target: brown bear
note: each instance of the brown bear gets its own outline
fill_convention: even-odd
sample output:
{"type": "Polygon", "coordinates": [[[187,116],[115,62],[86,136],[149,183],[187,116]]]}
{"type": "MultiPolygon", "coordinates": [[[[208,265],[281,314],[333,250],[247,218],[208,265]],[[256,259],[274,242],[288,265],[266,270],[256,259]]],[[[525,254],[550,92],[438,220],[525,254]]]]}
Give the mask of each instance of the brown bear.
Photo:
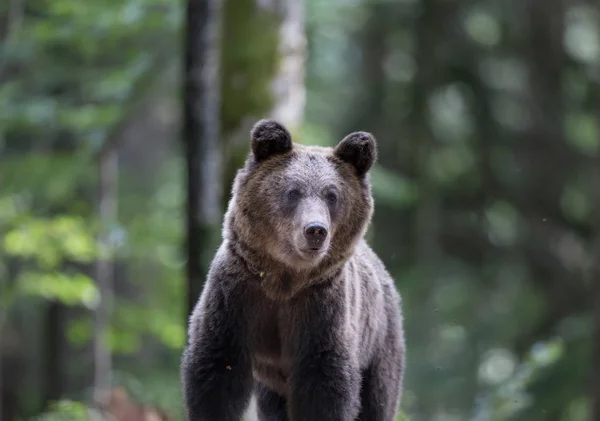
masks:
{"type": "Polygon", "coordinates": [[[256,398],[258,416],[261,421],[393,421],[398,409],[404,373],[405,351],[400,298],[393,281],[382,263],[363,238],[373,212],[373,202],[368,173],[377,156],[376,141],[370,133],[358,132],[348,135],[334,148],[305,146],[293,143],[289,132],[274,120],[261,120],[251,130],[251,151],[243,167],[237,173],[223,227],[223,241],[211,265],[204,288],[191,317],[187,344],[183,356],[181,370],[185,406],[188,421],[240,421],[253,392],[256,398]]]}

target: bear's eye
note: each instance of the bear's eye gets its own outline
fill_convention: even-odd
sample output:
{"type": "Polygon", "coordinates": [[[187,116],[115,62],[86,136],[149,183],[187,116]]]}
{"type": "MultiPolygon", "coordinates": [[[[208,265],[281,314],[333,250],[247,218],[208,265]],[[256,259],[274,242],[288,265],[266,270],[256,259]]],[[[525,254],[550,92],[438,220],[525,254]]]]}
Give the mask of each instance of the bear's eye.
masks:
{"type": "Polygon", "coordinates": [[[335,192],[328,192],[325,197],[326,197],[327,202],[331,205],[333,205],[337,203],[338,198],[335,192]]]}
{"type": "Polygon", "coordinates": [[[289,200],[294,201],[295,201],[299,200],[301,196],[301,192],[297,189],[293,189],[289,191],[287,195],[289,200]]]}

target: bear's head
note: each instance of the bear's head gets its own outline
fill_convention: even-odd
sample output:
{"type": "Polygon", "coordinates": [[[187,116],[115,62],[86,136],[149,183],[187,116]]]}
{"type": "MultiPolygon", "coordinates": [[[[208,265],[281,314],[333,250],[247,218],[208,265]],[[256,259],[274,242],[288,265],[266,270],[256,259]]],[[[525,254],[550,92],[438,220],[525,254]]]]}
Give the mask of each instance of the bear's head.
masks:
{"type": "Polygon", "coordinates": [[[347,135],[335,148],[306,146],[293,143],[289,132],[278,122],[271,120],[260,120],[251,130],[251,151],[244,166],[237,174],[226,218],[224,236],[253,251],[255,258],[276,262],[296,272],[312,271],[342,262],[349,257],[368,226],[373,212],[373,202],[368,176],[368,172],[377,157],[377,147],[374,137],[370,133],[358,132],[347,135]]]}

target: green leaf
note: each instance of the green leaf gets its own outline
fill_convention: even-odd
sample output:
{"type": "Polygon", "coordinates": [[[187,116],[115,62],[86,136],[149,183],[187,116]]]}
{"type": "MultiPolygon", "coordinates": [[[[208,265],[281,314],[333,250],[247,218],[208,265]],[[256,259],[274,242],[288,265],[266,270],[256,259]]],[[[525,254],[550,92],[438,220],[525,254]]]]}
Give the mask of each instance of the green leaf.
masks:
{"type": "Polygon", "coordinates": [[[43,272],[27,271],[20,274],[18,281],[18,285],[20,292],[27,295],[38,296],[50,300],[57,300],[68,306],[83,305],[89,308],[94,308],[98,305],[99,299],[99,294],[93,281],[88,277],[82,274],[69,275],[58,272],[45,273],[43,272]]]}
{"type": "Polygon", "coordinates": [[[3,240],[2,245],[6,253],[10,255],[34,259],[41,268],[54,269],[64,260],[86,263],[92,262],[97,255],[96,241],[91,232],[89,226],[83,218],[66,215],[62,215],[52,219],[36,218],[27,218],[18,225],[7,232],[3,240]]]}
{"type": "Polygon", "coordinates": [[[52,401],[49,406],[49,410],[41,415],[35,418],[36,421],[84,421],[88,420],[88,408],[84,403],[68,400],[52,401]]]}

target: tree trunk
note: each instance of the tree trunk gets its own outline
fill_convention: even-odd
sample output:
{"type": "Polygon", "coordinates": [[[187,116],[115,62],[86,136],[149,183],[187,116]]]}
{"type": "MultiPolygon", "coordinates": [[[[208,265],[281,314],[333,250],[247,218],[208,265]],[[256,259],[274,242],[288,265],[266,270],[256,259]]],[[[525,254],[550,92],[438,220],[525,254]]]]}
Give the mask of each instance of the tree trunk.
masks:
{"type": "Polygon", "coordinates": [[[600,156],[596,164],[596,206],[595,225],[596,239],[593,254],[594,270],[592,276],[594,308],[594,324],[595,328],[594,333],[593,372],[593,378],[592,382],[593,386],[592,396],[593,406],[593,421],[600,421],[600,156]]]}
{"type": "MultiPolygon", "coordinates": [[[[424,0],[421,4],[421,15],[417,24],[416,35],[416,49],[415,54],[416,70],[413,88],[413,113],[409,123],[414,141],[414,172],[419,193],[419,197],[414,214],[413,249],[413,262],[421,279],[431,282],[435,280],[437,264],[440,258],[439,220],[442,212],[438,188],[435,181],[432,177],[429,164],[430,158],[436,147],[436,142],[429,124],[428,115],[428,100],[437,82],[436,63],[434,51],[437,44],[437,28],[441,26],[440,5],[436,0],[424,0]]],[[[438,322],[434,309],[430,305],[424,306],[420,315],[426,325],[435,326],[438,322]]],[[[433,404],[418,408],[425,419],[432,419],[440,406],[433,404]]],[[[427,335],[423,339],[427,341],[431,340],[427,335]]]]}
{"type": "Polygon", "coordinates": [[[62,315],[63,305],[58,302],[50,302],[48,305],[44,331],[45,338],[44,342],[45,346],[44,359],[45,379],[43,400],[44,406],[53,401],[60,399],[63,390],[62,386],[63,378],[62,350],[63,342],[62,328],[63,324],[62,315]]]}
{"type": "MultiPolygon", "coordinates": [[[[357,71],[359,78],[357,85],[358,91],[352,105],[348,109],[347,116],[338,137],[342,138],[348,133],[363,130],[374,132],[376,136],[384,113],[382,108],[384,103],[386,92],[386,76],[384,65],[388,50],[387,42],[394,26],[401,22],[401,17],[393,15],[395,11],[391,4],[386,2],[375,2],[365,7],[367,16],[364,24],[353,40],[360,49],[361,62],[357,71]],[[391,15],[396,19],[390,19],[391,15]],[[391,20],[395,21],[392,25],[391,20]]],[[[379,144],[379,162],[386,166],[386,159],[395,162],[395,156],[382,148],[393,147],[387,142],[379,144]]]]}
{"type": "MultiPolygon", "coordinates": [[[[529,123],[521,142],[515,144],[516,156],[524,170],[522,179],[524,188],[516,192],[516,202],[522,215],[535,215],[536,207],[546,214],[561,215],[560,204],[566,182],[580,162],[566,142],[564,131],[565,102],[563,92],[563,77],[566,61],[566,56],[563,42],[565,27],[565,0],[549,0],[542,4],[535,0],[525,2],[528,26],[526,52],[529,63],[528,81],[530,89],[527,107],[529,123]]],[[[539,231],[531,229],[525,251],[530,261],[530,266],[535,272],[531,279],[544,295],[549,307],[548,318],[552,321],[552,312],[562,308],[577,296],[578,289],[570,282],[566,281],[568,274],[560,263],[553,267],[548,264],[546,254],[550,253],[545,246],[548,242],[539,231]]],[[[558,225],[563,225],[565,230],[571,229],[568,221],[551,221],[558,225]]],[[[554,323],[549,322],[550,332],[556,327],[554,323]]],[[[540,338],[531,338],[532,343],[540,338]]]]}
{"type": "Polygon", "coordinates": [[[100,158],[99,165],[99,191],[98,195],[100,230],[98,242],[101,249],[101,254],[98,258],[96,269],[96,279],[100,297],[100,301],[96,310],[94,328],[94,400],[103,409],[108,402],[108,393],[111,383],[111,375],[112,367],[111,352],[106,341],[107,330],[109,326],[113,300],[113,279],[114,273],[112,245],[110,235],[117,218],[117,201],[118,155],[116,147],[105,151],[100,158]]]}
{"type": "Polygon", "coordinates": [[[293,133],[298,129],[303,117],[306,95],[304,81],[306,42],[304,26],[304,3],[300,0],[279,0],[278,8],[281,20],[279,33],[278,50],[279,59],[277,71],[272,84],[273,90],[274,107],[271,113],[271,117],[281,122],[293,133]]]}
{"type": "MultiPolygon", "coordinates": [[[[592,257],[593,267],[592,277],[593,309],[594,329],[593,342],[594,340],[593,348],[592,391],[591,396],[593,408],[593,421],[600,421],[600,151],[596,151],[596,158],[592,163],[595,167],[595,214],[592,215],[595,234],[595,240],[592,257]]],[[[596,94],[600,97],[600,84],[596,84],[596,94]]],[[[600,117],[600,107],[598,110],[600,117]]]]}
{"type": "Polygon", "coordinates": [[[416,58],[417,72],[414,84],[413,104],[414,110],[412,118],[415,143],[414,144],[417,181],[419,190],[419,201],[416,209],[414,238],[415,262],[421,271],[431,266],[439,256],[438,227],[440,208],[435,183],[431,176],[429,166],[429,159],[435,147],[435,141],[428,122],[428,99],[436,85],[436,66],[434,53],[436,42],[436,31],[432,29],[439,25],[439,6],[435,0],[425,0],[422,4],[421,20],[418,25],[416,58]]]}
{"type": "Polygon", "coordinates": [[[8,12],[5,24],[4,37],[4,42],[10,41],[17,33],[22,26],[25,6],[25,0],[9,0],[8,12]]]}
{"type": "MultiPolygon", "coordinates": [[[[5,393],[4,389],[3,370],[4,357],[3,356],[2,347],[0,347],[0,421],[2,421],[3,417],[4,409],[3,404],[5,393]]],[[[5,309],[0,308],[0,345],[2,342],[2,332],[4,323],[3,316],[3,310],[5,309]]]]}
{"type": "Polygon", "coordinates": [[[221,202],[222,190],[220,134],[220,81],[219,72],[220,50],[221,14],[222,5],[220,0],[188,0],[185,46],[184,85],[184,114],[183,139],[187,164],[187,241],[187,316],[191,313],[200,294],[210,261],[208,254],[212,254],[219,234],[219,224],[221,216],[221,202]]]}
{"type": "Polygon", "coordinates": [[[306,42],[304,27],[304,0],[224,0],[221,69],[221,127],[224,155],[223,187],[229,190],[238,168],[243,164],[248,151],[248,132],[257,119],[270,116],[281,121],[295,135],[303,116],[305,99],[304,72],[306,42]]]}

